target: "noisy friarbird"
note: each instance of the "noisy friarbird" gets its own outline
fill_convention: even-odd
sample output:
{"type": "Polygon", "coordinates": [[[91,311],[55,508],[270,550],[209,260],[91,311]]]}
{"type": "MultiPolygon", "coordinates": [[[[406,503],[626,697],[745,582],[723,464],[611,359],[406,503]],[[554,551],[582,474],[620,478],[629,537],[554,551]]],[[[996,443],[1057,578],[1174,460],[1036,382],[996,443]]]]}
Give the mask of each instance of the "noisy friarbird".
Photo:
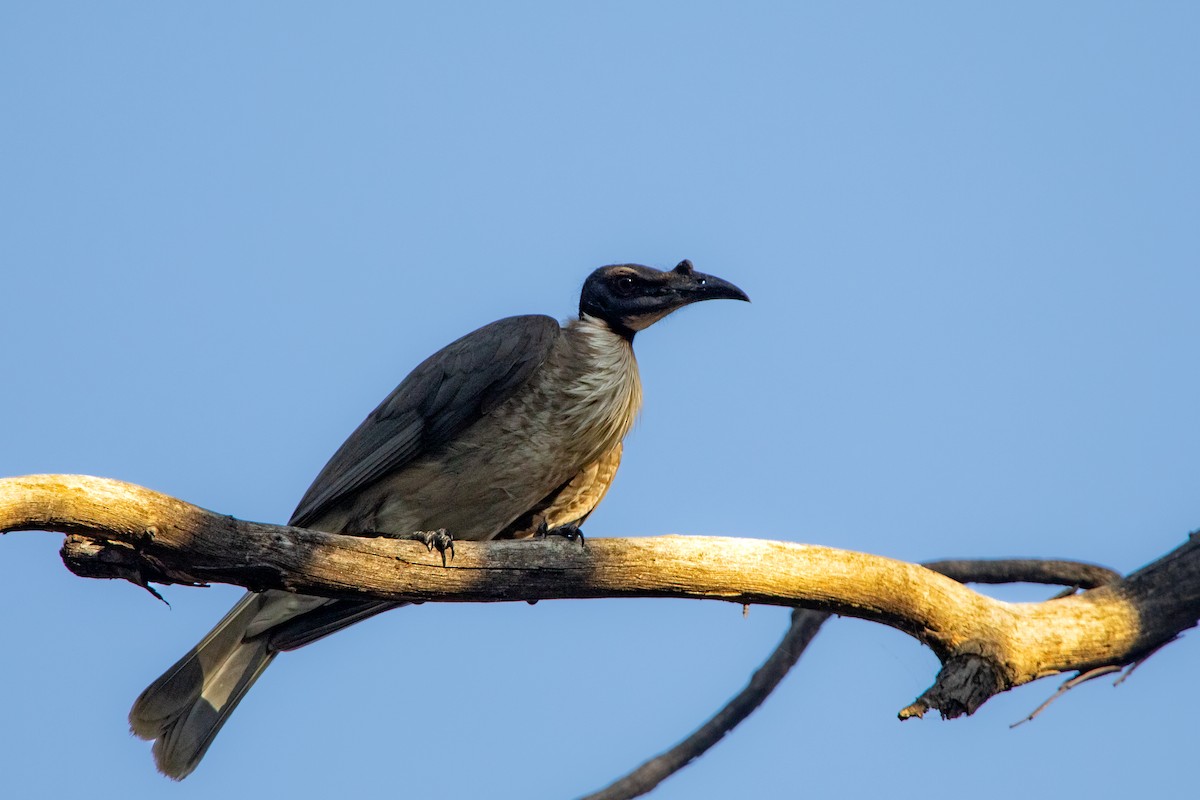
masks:
{"type": "MultiPolygon", "coordinates": [[[[529,537],[540,532],[575,532],[604,496],[620,462],[623,441],[641,404],[641,385],[632,346],[634,335],[683,305],[711,299],[748,299],[744,292],[724,280],[697,272],[686,259],[669,272],[629,263],[594,270],[583,285],[578,316],[561,326],[552,317],[537,315],[504,318],[464,336],[424,361],[376,408],[338,450],[307,491],[288,524],[350,535],[403,535],[443,529],[456,540],[529,537]]],[[[273,590],[247,593],[200,643],[142,693],[129,714],[133,734],[154,742],[153,753],[159,770],[178,780],[192,772],[242,697],[279,652],[294,649],[402,603],[338,600],[273,590]]]]}

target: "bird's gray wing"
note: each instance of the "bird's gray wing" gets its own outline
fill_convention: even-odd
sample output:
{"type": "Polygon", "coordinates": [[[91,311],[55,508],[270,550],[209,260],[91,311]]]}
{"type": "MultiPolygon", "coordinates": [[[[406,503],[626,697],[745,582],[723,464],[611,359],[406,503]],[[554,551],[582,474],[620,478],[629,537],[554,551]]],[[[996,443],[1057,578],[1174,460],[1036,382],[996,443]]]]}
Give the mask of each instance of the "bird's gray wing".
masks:
{"type": "Polygon", "coordinates": [[[513,395],[545,360],[561,330],[557,322],[548,316],[530,315],[501,319],[462,337],[431,356],[411,372],[341,446],[308,489],[288,523],[302,527],[317,518],[331,506],[452,438],[513,395]]]}

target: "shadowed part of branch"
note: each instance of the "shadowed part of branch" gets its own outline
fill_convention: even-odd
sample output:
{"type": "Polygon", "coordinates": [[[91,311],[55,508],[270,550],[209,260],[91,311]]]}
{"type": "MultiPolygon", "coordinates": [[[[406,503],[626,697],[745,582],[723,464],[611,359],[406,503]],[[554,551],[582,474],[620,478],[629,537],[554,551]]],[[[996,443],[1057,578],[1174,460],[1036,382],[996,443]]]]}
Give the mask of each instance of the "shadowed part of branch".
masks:
{"type": "Polygon", "coordinates": [[[995,559],[991,560],[945,560],[930,562],[923,562],[923,566],[962,583],[1000,584],[1019,583],[1043,584],[1092,589],[1120,580],[1122,576],[1115,571],[1101,566],[1077,561],[1041,559],[995,559]]]}
{"type": "Polygon", "coordinates": [[[898,713],[899,719],[921,718],[929,709],[938,709],[944,719],[973,714],[984,702],[1005,689],[1002,678],[991,659],[972,654],[954,655],[945,662],[937,677],[935,684],[923,693],[918,699],[898,713]]]}

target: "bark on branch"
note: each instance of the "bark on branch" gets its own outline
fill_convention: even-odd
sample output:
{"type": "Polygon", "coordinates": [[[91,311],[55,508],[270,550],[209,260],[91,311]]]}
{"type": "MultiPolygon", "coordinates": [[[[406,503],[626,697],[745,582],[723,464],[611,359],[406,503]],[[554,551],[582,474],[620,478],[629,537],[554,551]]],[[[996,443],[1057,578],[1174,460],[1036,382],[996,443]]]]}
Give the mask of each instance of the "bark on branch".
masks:
{"type": "Polygon", "coordinates": [[[823,547],[750,539],[675,536],[589,540],[585,548],[571,541],[459,543],[449,565],[416,542],[350,536],[240,521],[131,484],[85,476],[44,475],[0,480],[0,531],[49,530],[67,533],[62,556],[69,569],[86,577],[119,577],[138,583],[230,583],[254,589],[278,588],[334,597],[470,602],[613,597],[679,597],[808,608],[880,622],[905,632],[929,646],[944,664],[934,686],[900,714],[906,718],[934,708],[947,717],[972,712],[994,694],[1044,676],[1132,663],[1173,639],[1200,619],[1200,545],[1194,536],[1170,554],[1121,580],[1078,594],[1039,603],[1007,603],[984,596],[929,568],[881,557],[823,547]]]}

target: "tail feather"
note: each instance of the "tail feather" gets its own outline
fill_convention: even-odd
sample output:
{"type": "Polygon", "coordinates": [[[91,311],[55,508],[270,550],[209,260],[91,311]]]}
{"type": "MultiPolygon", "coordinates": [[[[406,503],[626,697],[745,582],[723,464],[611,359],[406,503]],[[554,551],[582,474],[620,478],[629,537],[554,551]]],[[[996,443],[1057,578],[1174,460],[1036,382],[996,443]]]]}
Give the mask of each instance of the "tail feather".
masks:
{"type": "Polygon", "coordinates": [[[210,681],[206,679],[202,695],[181,716],[169,723],[155,742],[152,751],[157,768],[170,778],[181,780],[195,769],[218,733],[245,694],[274,658],[276,652],[268,649],[265,642],[258,640],[246,643],[235,650],[230,659],[210,681]]]}
{"type": "Polygon", "coordinates": [[[247,593],[205,638],[145,690],[135,702],[129,716],[131,731],[141,739],[154,740],[153,753],[158,770],[178,781],[193,772],[218,732],[252,685],[279,652],[298,647],[402,603],[334,600],[273,590],[260,593],[247,593]]]}
{"type": "Polygon", "coordinates": [[[262,595],[247,593],[205,638],[145,690],[134,703],[129,719],[132,732],[140,738],[154,740],[153,755],[160,771],[177,780],[187,776],[198,764],[216,734],[250,687],[275,656],[264,639],[245,639],[246,629],[261,611],[262,595]]]}

